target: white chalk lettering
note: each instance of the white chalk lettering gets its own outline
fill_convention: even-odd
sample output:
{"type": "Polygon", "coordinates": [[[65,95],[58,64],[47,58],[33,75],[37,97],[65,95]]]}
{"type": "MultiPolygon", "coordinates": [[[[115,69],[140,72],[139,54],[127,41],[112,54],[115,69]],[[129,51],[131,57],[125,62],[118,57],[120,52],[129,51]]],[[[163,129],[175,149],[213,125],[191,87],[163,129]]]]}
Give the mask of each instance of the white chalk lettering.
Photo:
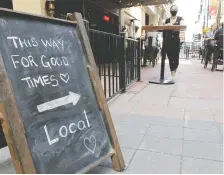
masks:
{"type": "MultiPolygon", "coordinates": [[[[27,77],[20,80],[24,81],[24,79],[27,83],[29,87],[30,89],[31,87],[29,83],[29,80],[32,78],[29,77],[27,77]]],[[[33,83],[31,84],[33,85],[33,83]]],[[[35,86],[33,86],[33,87],[34,87],[35,86]]]]}
{"type": "Polygon", "coordinates": [[[42,44],[47,48],[48,47],[52,47],[52,40],[51,39],[48,41],[49,40],[45,40],[41,39],[42,44]]]}
{"type": "Polygon", "coordinates": [[[56,48],[60,49],[60,48],[54,40],[53,41],[53,48],[55,49],[56,48]]]}
{"type": "Polygon", "coordinates": [[[68,133],[67,127],[65,126],[61,126],[59,130],[59,133],[61,137],[67,137],[68,133]],[[64,129],[64,135],[62,132],[64,129]]]}
{"type": "Polygon", "coordinates": [[[31,56],[32,55],[28,56],[29,61],[32,67],[33,65],[37,67],[39,66],[35,63],[35,62],[33,57],[31,56]]]}
{"type": "Polygon", "coordinates": [[[84,113],[87,124],[88,127],[90,127],[90,125],[86,111],[84,109],[84,113]]]}
{"type": "Polygon", "coordinates": [[[51,84],[51,82],[49,80],[49,76],[46,75],[42,77],[43,81],[45,85],[51,84]]]}
{"type": "Polygon", "coordinates": [[[34,83],[30,80],[30,84],[31,82],[33,89],[35,87],[34,83]]]}
{"type": "Polygon", "coordinates": [[[14,58],[15,57],[19,57],[19,55],[11,55],[11,59],[13,63],[15,70],[17,68],[16,65],[16,63],[19,64],[19,61],[15,61],[14,58]]]}
{"type": "Polygon", "coordinates": [[[51,141],[47,128],[46,124],[44,127],[45,132],[49,145],[53,145],[55,143],[59,141],[59,138],[56,138],[52,140],[51,141]]]}
{"type": "Polygon", "coordinates": [[[60,44],[63,51],[64,49],[64,45],[63,40],[58,40],[58,42],[57,40],[58,44],[60,44]]]}
{"type": "Polygon", "coordinates": [[[38,84],[41,84],[42,86],[46,86],[45,85],[43,81],[41,76],[40,76],[36,79],[37,78],[33,78],[33,81],[36,87],[38,87],[38,84]]]}
{"type": "Polygon", "coordinates": [[[42,66],[48,68],[52,69],[52,67],[61,66],[69,66],[68,59],[65,57],[60,58],[58,57],[52,57],[49,59],[44,55],[42,55],[41,58],[41,62],[42,66]]]}
{"type": "Polygon", "coordinates": [[[58,86],[59,84],[58,80],[56,79],[54,75],[45,75],[43,76],[39,76],[35,78],[27,77],[20,80],[25,81],[26,81],[30,89],[31,88],[36,88],[40,86],[44,86],[43,87],[47,85],[50,85],[54,87],[58,86]]]}
{"type": "Polygon", "coordinates": [[[15,48],[19,48],[19,45],[21,48],[25,47],[29,47],[27,48],[32,47],[37,47],[38,45],[38,43],[34,37],[31,37],[31,39],[22,39],[16,36],[11,36],[7,37],[7,39],[12,40],[15,48]]]}
{"type": "Polygon", "coordinates": [[[45,62],[42,60],[48,58],[44,55],[42,55],[41,58],[41,63],[43,66],[44,67],[49,68],[53,69],[52,68],[49,62],[45,62]]]}
{"type": "Polygon", "coordinates": [[[16,65],[19,64],[26,68],[31,67],[38,67],[38,65],[35,61],[33,56],[31,55],[30,55],[27,57],[21,57],[19,55],[11,55],[11,59],[13,63],[15,70],[18,66],[16,65]],[[14,58],[16,57],[20,57],[20,58],[14,58]],[[18,60],[15,60],[16,59],[18,60]]]}
{"type": "Polygon", "coordinates": [[[21,60],[21,64],[22,62],[23,67],[29,67],[30,66],[29,61],[26,57],[22,57],[21,60]]]}
{"type": "Polygon", "coordinates": [[[51,78],[50,79],[53,87],[59,86],[58,85],[59,83],[57,79],[53,78],[56,76],[53,75],[49,77],[51,78]]]}
{"type": "Polygon", "coordinates": [[[33,47],[32,46],[29,40],[27,40],[27,42],[29,45],[29,47],[33,47]]]}
{"type": "Polygon", "coordinates": [[[51,47],[51,48],[60,50],[64,50],[64,44],[63,40],[59,40],[55,41],[57,40],[47,39],[49,40],[45,39],[41,39],[41,41],[45,48],[51,47]]]}
{"type": "MultiPolygon", "coordinates": [[[[69,125],[64,125],[60,126],[57,137],[55,136],[54,135],[55,139],[51,140],[47,129],[47,127],[45,124],[45,131],[49,145],[51,145],[57,142],[61,139],[63,139],[67,137],[68,137],[69,134],[76,134],[77,131],[81,131],[85,132],[87,131],[83,131],[91,127],[86,111],[84,110],[83,112],[85,116],[85,120],[81,120],[77,122],[73,122],[68,124],[69,125]],[[87,125],[89,127],[86,127],[86,123],[87,125]],[[75,124],[78,123],[77,125],[75,124]]],[[[56,129],[55,127],[54,129],[56,129]]]]}
{"type": "Polygon", "coordinates": [[[52,57],[51,57],[50,61],[51,59],[51,63],[54,67],[55,66],[57,65],[56,58],[52,57]]]}
{"type": "Polygon", "coordinates": [[[72,127],[75,127],[77,125],[75,123],[71,123],[69,126],[69,132],[73,134],[74,133],[78,130],[74,129],[76,130],[72,130],[72,127]]]}
{"type": "Polygon", "coordinates": [[[18,46],[16,42],[16,40],[19,38],[15,36],[10,36],[12,37],[7,37],[7,39],[11,40],[12,38],[15,49],[16,48],[18,48],[18,46]]]}
{"type": "Polygon", "coordinates": [[[65,66],[69,66],[68,59],[66,57],[62,57],[63,62],[65,66]]]}
{"type": "Polygon", "coordinates": [[[78,129],[81,130],[85,129],[86,128],[85,123],[84,121],[79,121],[78,124],[78,129]]]}
{"type": "Polygon", "coordinates": [[[33,46],[36,47],[38,46],[38,43],[34,37],[31,37],[31,41],[33,46]]]}
{"type": "Polygon", "coordinates": [[[21,47],[23,48],[25,44],[26,47],[28,47],[28,46],[25,39],[22,41],[19,37],[19,42],[21,47]]]}

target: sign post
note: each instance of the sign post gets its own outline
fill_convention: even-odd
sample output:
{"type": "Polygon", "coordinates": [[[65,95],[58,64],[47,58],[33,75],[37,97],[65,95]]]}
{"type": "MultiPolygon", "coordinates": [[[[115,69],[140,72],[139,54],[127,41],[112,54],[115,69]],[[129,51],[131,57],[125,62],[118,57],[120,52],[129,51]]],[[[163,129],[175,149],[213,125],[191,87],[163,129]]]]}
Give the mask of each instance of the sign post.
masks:
{"type": "Polygon", "coordinates": [[[43,17],[20,13],[4,9],[0,9],[0,14],[2,23],[0,23],[0,81],[4,85],[0,87],[0,94],[4,94],[5,98],[0,103],[3,104],[0,112],[4,114],[3,128],[15,167],[17,173],[42,173],[59,174],[85,173],[105,160],[110,157],[112,158],[113,166],[116,171],[122,171],[125,167],[124,161],[106,100],[104,96],[93,55],[83,21],[81,14],[74,13],[75,22],[43,17]]]}

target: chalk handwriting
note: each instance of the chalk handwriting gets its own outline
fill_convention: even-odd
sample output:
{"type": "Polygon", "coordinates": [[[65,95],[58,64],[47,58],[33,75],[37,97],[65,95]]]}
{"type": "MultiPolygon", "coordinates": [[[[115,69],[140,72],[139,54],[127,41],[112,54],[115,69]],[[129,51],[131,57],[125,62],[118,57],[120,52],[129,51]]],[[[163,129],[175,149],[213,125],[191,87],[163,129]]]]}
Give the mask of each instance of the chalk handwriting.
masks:
{"type": "Polygon", "coordinates": [[[51,39],[47,40],[41,39],[42,44],[47,48],[48,47],[52,47],[53,49],[64,50],[64,47],[63,40],[58,40],[56,41],[51,39]]]}
{"type": "Polygon", "coordinates": [[[52,67],[61,66],[69,66],[69,63],[67,58],[63,56],[61,58],[57,57],[51,57],[50,59],[48,58],[44,55],[42,55],[41,58],[41,62],[42,66],[48,68],[52,69],[52,67]]]}
{"type": "Polygon", "coordinates": [[[84,140],[84,145],[87,149],[88,150],[93,154],[94,154],[96,147],[96,140],[95,136],[91,135],[90,137],[86,137],[84,140]]]}
{"type": "MultiPolygon", "coordinates": [[[[49,58],[44,55],[43,54],[40,58],[40,63],[39,63],[42,67],[47,68],[53,69],[53,67],[59,67],[63,66],[68,67],[69,65],[68,59],[64,56],[60,57],[51,57],[49,58]]],[[[11,59],[14,67],[16,70],[19,66],[19,65],[25,68],[34,67],[39,67],[39,66],[36,60],[38,60],[38,58],[35,58],[31,55],[26,56],[15,55],[11,55],[11,59]]]]}
{"type": "Polygon", "coordinates": [[[84,140],[84,144],[87,150],[88,150],[93,154],[94,154],[96,147],[96,139],[92,134],[90,137],[86,137],[84,140]]]}
{"type": "MultiPolygon", "coordinates": [[[[68,137],[69,134],[74,134],[78,131],[84,131],[86,129],[90,128],[91,126],[89,122],[89,120],[85,110],[83,112],[85,118],[83,119],[85,120],[81,120],[76,123],[70,123],[67,125],[66,126],[64,125],[59,128],[58,136],[53,137],[49,135],[49,131],[47,125],[44,126],[45,133],[47,141],[48,141],[49,145],[52,145],[56,143],[61,139],[68,137]]],[[[50,133],[52,133],[51,131],[50,133]]],[[[94,149],[95,151],[95,148],[94,149]]]]}
{"type": "Polygon", "coordinates": [[[11,59],[13,63],[15,69],[17,68],[17,64],[21,64],[22,66],[26,68],[29,67],[38,67],[38,65],[34,60],[33,56],[31,55],[30,55],[27,57],[21,57],[18,55],[11,55],[11,59]]]}
{"type": "Polygon", "coordinates": [[[26,47],[28,48],[31,47],[29,48],[33,47],[37,47],[38,45],[38,44],[37,40],[33,37],[32,37],[29,39],[22,39],[16,36],[11,36],[7,37],[7,39],[12,41],[15,48],[19,48],[19,47],[21,48],[26,47]]]}
{"type": "Polygon", "coordinates": [[[69,91],[69,95],[59,98],[46,102],[42,104],[39,104],[37,107],[39,113],[43,112],[57,108],[65,105],[73,103],[72,104],[74,107],[78,102],[81,96],[79,94],[69,91]]]}
{"type": "Polygon", "coordinates": [[[3,19],[0,18],[0,24],[5,25],[8,23],[3,19]]]}
{"type": "Polygon", "coordinates": [[[50,85],[54,87],[55,87],[59,85],[59,81],[56,79],[55,75],[45,75],[43,76],[39,76],[35,78],[27,77],[21,79],[21,80],[26,82],[29,88],[36,88],[40,86],[45,87],[43,86],[50,85]]]}
{"type": "Polygon", "coordinates": [[[68,73],[64,74],[60,74],[60,77],[63,82],[68,83],[69,79],[70,78],[68,73]]]}
{"type": "MultiPolygon", "coordinates": [[[[51,48],[59,50],[64,50],[64,41],[60,39],[61,40],[45,39],[40,39],[40,42],[38,42],[38,40],[34,37],[26,38],[25,40],[23,37],[23,39],[17,36],[8,36],[7,39],[12,42],[15,48],[24,48],[24,47],[26,48],[37,47],[41,44],[46,48],[51,48]]],[[[1,19],[0,22],[1,24],[1,19]]]]}

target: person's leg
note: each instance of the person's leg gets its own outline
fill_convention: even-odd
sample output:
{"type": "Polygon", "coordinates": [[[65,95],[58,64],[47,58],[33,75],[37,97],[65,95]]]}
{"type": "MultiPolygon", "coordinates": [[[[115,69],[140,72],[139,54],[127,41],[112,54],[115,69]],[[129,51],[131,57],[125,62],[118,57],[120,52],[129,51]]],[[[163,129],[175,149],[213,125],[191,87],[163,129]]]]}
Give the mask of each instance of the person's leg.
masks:
{"type": "Polygon", "coordinates": [[[164,82],[174,82],[175,74],[177,66],[176,65],[175,56],[174,52],[175,54],[174,50],[170,49],[167,53],[167,56],[169,60],[169,65],[171,73],[171,77],[170,77],[164,82]]]}
{"type": "Polygon", "coordinates": [[[167,52],[167,58],[168,56],[170,70],[171,72],[175,70],[174,60],[173,59],[173,55],[171,50],[170,50],[168,51],[167,52]]]}
{"type": "Polygon", "coordinates": [[[208,44],[207,49],[206,60],[209,61],[211,60],[211,56],[213,52],[213,47],[209,45],[208,44]]]}

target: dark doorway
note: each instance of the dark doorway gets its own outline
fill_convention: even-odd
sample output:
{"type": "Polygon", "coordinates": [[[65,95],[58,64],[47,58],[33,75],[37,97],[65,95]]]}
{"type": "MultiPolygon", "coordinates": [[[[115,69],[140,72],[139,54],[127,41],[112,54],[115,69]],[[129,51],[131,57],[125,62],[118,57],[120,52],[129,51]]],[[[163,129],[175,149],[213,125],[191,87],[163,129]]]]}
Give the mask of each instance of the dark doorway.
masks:
{"type": "Polygon", "coordinates": [[[12,0],[0,0],[0,7],[2,8],[13,9],[13,7],[12,0]]]}
{"type": "Polygon", "coordinates": [[[149,15],[147,14],[145,14],[145,25],[149,25],[149,15]]]}
{"type": "Polygon", "coordinates": [[[57,18],[61,18],[65,17],[67,13],[72,13],[77,12],[81,13],[84,19],[88,21],[89,21],[89,28],[92,29],[102,31],[109,33],[119,34],[119,16],[114,14],[102,7],[96,4],[91,1],[85,0],[86,1],[80,0],[55,0],[55,17],[57,18]]]}

